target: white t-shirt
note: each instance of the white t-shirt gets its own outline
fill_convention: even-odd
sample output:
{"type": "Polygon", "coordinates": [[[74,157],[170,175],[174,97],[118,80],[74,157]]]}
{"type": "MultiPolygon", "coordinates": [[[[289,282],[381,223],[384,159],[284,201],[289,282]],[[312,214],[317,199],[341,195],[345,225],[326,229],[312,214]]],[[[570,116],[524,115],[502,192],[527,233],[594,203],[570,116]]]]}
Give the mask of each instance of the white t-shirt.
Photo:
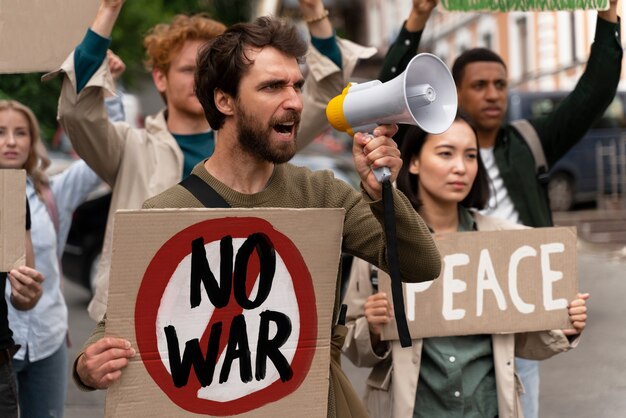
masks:
{"type": "Polygon", "coordinates": [[[519,215],[515,208],[506,188],[496,163],[493,151],[493,147],[487,148],[480,148],[480,155],[487,171],[490,182],[490,196],[488,204],[486,208],[480,211],[481,214],[507,220],[516,223],[520,224],[519,215]]]}

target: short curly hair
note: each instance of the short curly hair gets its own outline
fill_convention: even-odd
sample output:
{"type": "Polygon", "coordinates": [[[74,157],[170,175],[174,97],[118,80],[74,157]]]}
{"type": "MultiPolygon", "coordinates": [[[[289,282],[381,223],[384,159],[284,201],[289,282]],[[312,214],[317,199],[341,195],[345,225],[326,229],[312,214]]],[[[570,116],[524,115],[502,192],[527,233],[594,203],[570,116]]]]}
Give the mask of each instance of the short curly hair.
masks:
{"type": "Polygon", "coordinates": [[[170,24],[159,24],[153,27],[144,38],[144,46],[146,50],[146,57],[145,64],[148,70],[157,69],[165,73],[168,71],[173,57],[173,53],[181,49],[185,42],[191,40],[202,40],[209,41],[215,38],[221,34],[226,30],[226,26],[221,23],[210,18],[207,14],[202,13],[189,16],[185,15],[176,15],[170,24]]]}

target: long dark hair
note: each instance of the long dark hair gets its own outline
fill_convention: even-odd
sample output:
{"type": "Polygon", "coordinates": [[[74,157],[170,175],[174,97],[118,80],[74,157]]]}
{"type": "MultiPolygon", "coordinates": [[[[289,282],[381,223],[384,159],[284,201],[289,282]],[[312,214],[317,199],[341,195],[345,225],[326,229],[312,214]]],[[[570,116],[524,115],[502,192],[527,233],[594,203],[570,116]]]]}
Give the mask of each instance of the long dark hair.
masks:
{"type": "MultiPolygon", "coordinates": [[[[412,157],[420,155],[423,146],[427,139],[429,134],[416,126],[410,126],[406,132],[402,142],[401,151],[403,165],[397,177],[397,188],[405,194],[417,212],[422,205],[419,199],[419,176],[408,172],[412,157]]],[[[460,204],[467,208],[483,209],[487,204],[489,197],[489,184],[488,175],[478,151],[477,156],[478,170],[469,193],[460,204]]],[[[460,113],[455,116],[455,122],[460,121],[464,121],[470,126],[477,138],[476,131],[472,123],[467,117],[460,113]]],[[[478,148],[478,139],[476,144],[478,148]]]]}

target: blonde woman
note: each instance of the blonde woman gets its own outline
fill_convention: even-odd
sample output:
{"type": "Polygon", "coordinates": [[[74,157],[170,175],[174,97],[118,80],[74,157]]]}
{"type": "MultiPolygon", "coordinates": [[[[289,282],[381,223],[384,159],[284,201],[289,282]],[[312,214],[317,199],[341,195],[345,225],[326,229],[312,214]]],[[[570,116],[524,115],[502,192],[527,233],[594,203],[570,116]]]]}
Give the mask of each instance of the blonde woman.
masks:
{"type": "MultiPolygon", "coordinates": [[[[3,100],[0,103],[0,168],[25,169],[27,173],[26,192],[32,220],[31,234],[35,258],[35,267],[46,279],[43,283],[43,293],[37,305],[31,310],[20,310],[9,304],[8,316],[15,343],[22,346],[13,358],[13,367],[17,378],[20,414],[22,418],[62,417],[67,384],[67,356],[66,337],[68,329],[67,309],[60,284],[61,275],[59,262],[68,233],[73,211],[102,182],[83,161],[77,161],[64,171],[50,178],[43,171],[47,164],[37,119],[31,110],[20,102],[3,100]]],[[[10,288],[6,287],[5,297],[10,298],[10,288]]]]}

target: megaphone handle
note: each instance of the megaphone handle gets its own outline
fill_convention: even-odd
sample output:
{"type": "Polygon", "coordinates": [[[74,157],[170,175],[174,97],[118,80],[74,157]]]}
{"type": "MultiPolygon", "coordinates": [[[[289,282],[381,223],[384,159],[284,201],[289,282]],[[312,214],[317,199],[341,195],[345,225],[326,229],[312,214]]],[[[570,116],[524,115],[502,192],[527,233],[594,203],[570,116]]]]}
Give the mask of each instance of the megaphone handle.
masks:
{"type": "MultiPolygon", "coordinates": [[[[385,166],[383,167],[375,168],[371,168],[378,182],[382,184],[385,180],[389,180],[391,177],[391,172],[389,168],[385,166]]],[[[369,134],[368,135],[370,138],[374,138],[373,135],[369,134]]]]}
{"type": "Polygon", "coordinates": [[[385,166],[386,167],[373,168],[372,171],[373,171],[376,178],[379,183],[383,183],[385,180],[389,180],[391,177],[391,172],[389,168],[385,166]]]}

